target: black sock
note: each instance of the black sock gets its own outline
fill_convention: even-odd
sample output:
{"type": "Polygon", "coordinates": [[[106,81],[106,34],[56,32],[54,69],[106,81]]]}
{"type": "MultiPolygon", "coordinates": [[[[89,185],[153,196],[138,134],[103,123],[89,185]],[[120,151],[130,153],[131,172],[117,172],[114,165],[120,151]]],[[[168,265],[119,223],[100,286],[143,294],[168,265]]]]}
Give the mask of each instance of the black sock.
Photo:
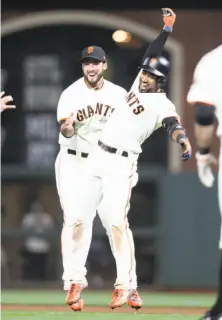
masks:
{"type": "Polygon", "coordinates": [[[210,313],[212,316],[216,316],[222,313],[222,250],[221,252],[221,258],[219,274],[219,283],[218,290],[217,299],[215,303],[211,309],[210,308],[210,313]]]}

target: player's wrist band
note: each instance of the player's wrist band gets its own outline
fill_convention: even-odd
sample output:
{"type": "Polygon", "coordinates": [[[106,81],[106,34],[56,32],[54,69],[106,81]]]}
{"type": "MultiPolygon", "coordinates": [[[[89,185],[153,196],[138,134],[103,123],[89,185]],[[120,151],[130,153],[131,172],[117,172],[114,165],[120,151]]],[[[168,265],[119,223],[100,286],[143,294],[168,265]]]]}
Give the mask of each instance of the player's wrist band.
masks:
{"type": "Polygon", "coordinates": [[[198,150],[199,154],[203,155],[211,153],[210,152],[210,147],[206,147],[202,148],[198,148],[198,150]]]}
{"type": "Polygon", "coordinates": [[[168,26],[164,25],[163,30],[167,31],[168,32],[172,32],[173,31],[173,27],[168,26]]]}
{"type": "Polygon", "coordinates": [[[181,134],[178,134],[176,138],[176,142],[180,144],[184,142],[184,140],[187,140],[188,139],[186,135],[183,133],[179,133],[181,134]]]}

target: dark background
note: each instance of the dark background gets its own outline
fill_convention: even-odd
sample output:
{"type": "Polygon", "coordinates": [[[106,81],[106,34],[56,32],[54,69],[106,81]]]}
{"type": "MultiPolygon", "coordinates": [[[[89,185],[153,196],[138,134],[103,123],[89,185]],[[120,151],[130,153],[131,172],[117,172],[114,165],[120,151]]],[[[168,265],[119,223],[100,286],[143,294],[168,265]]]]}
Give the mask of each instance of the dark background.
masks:
{"type": "Polygon", "coordinates": [[[49,0],[43,0],[35,1],[23,0],[19,1],[13,0],[2,0],[2,9],[23,9],[40,10],[72,8],[73,9],[87,9],[96,10],[101,9],[105,10],[122,9],[128,10],[129,9],[158,9],[162,7],[168,7],[176,9],[197,9],[195,10],[204,9],[214,9],[222,7],[220,1],[213,0],[209,1],[194,0],[184,1],[185,0],[179,1],[173,0],[163,1],[149,0],[151,1],[139,0],[135,1],[131,0],[125,1],[121,1],[113,0],[115,1],[107,0],[109,1],[97,0],[87,0],[83,1],[79,0],[59,0],[55,1],[49,0]]]}

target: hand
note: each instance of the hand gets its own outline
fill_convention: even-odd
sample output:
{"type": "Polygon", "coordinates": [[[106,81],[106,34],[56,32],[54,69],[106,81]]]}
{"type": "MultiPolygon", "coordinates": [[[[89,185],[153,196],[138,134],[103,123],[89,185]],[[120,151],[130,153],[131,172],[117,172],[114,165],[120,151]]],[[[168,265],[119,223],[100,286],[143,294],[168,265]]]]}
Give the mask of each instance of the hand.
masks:
{"type": "Polygon", "coordinates": [[[64,136],[69,137],[73,136],[74,132],[74,124],[75,118],[73,113],[71,113],[69,117],[66,120],[61,126],[61,131],[64,136]]]}
{"type": "Polygon", "coordinates": [[[2,113],[4,110],[9,109],[14,109],[17,107],[14,105],[8,105],[9,102],[13,101],[13,100],[12,96],[8,96],[2,97],[5,93],[6,92],[1,92],[0,95],[0,112],[2,113]]]}
{"type": "Polygon", "coordinates": [[[72,129],[73,127],[73,123],[74,125],[75,118],[73,113],[70,114],[70,115],[66,120],[64,124],[66,124],[66,128],[68,129],[72,129]]]}
{"type": "Polygon", "coordinates": [[[172,9],[168,8],[162,8],[163,16],[163,21],[166,27],[167,26],[172,28],[174,24],[176,19],[176,15],[172,9]]]}
{"type": "Polygon", "coordinates": [[[181,159],[182,161],[186,161],[189,160],[192,154],[192,148],[188,138],[183,138],[181,139],[180,139],[179,143],[182,149],[181,159]]]}
{"type": "Polygon", "coordinates": [[[195,155],[197,163],[197,166],[198,176],[201,182],[205,187],[209,188],[213,186],[215,178],[212,172],[212,167],[213,165],[217,165],[217,161],[215,157],[211,154],[210,153],[206,154],[200,154],[198,151],[195,155]]]}

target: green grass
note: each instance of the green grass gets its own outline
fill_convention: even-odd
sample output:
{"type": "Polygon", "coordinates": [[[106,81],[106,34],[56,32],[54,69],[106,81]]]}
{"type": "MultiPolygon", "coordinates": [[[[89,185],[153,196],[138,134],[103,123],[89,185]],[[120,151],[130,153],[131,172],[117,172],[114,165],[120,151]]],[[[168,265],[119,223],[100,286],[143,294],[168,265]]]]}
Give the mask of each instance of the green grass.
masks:
{"type": "Polygon", "coordinates": [[[46,313],[40,312],[36,313],[14,312],[2,312],[1,319],[4,320],[49,320],[53,319],[64,320],[68,320],[72,319],[79,320],[118,320],[118,319],[123,320],[134,320],[136,319],[143,320],[196,320],[199,318],[197,316],[179,315],[162,315],[132,314],[117,314],[119,313],[114,314],[100,313],[102,314],[96,313],[86,313],[82,312],[73,314],[74,313],[46,313]]]}
{"type": "MultiPolygon", "coordinates": [[[[212,304],[214,300],[215,294],[195,294],[173,293],[157,293],[141,292],[141,296],[144,302],[144,306],[155,307],[202,307],[206,308],[212,304]]],[[[64,291],[50,291],[34,290],[36,291],[28,290],[20,291],[12,290],[2,290],[2,294],[1,298],[2,304],[13,304],[30,305],[34,304],[39,305],[64,305],[65,295],[64,291]]],[[[83,297],[85,301],[85,304],[91,306],[96,305],[103,306],[107,306],[110,300],[111,292],[91,292],[86,290],[83,294],[83,297]]]]}
{"type": "MultiPolygon", "coordinates": [[[[146,320],[198,320],[198,315],[166,314],[162,315],[154,314],[142,314],[142,312],[138,314],[129,313],[111,312],[108,307],[111,295],[111,292],[91,292],[87,290],[84,291],[83,296],[85,302],[85,306],[103,306],[107,307],[107,313],[89,313],[84,311],[76,313],[72,312],[68,307],[66,312],[53,311],[53,306],[65,306],[65,295],[64,291],[52,290],[2,290],[1,299],[2,305],[18,304],[19,305],[52,305],[49,311],[7,311],[2,311],[1,318],[3,320],[70,320],[74,318],[74,320],[146,320]]],[[[214,302],[215,296],[214,294],[195,294],[174,293],[140,292],[144,302],[144,306],[152,308],[153,307],[167,307],[171,308],[184,307],[200,307],[207,309],[214,302]]]]}

